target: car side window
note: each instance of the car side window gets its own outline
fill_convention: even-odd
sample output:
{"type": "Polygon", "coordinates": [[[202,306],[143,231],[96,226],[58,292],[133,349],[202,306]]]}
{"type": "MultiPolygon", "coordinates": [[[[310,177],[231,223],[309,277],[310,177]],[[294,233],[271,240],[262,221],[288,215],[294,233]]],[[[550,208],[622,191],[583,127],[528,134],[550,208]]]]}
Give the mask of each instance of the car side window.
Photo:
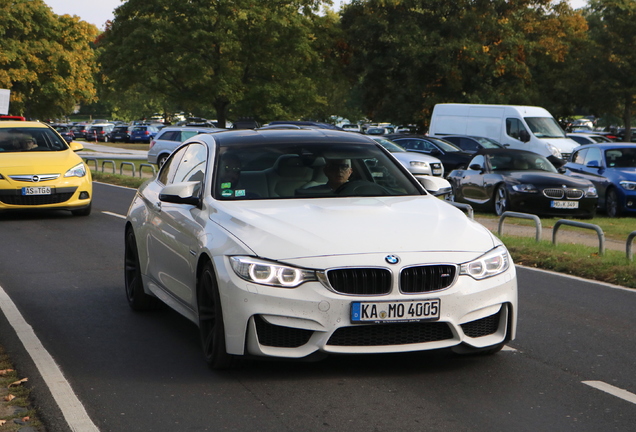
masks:
{"type": "Polygon", "coordinates": [[[460,138],[459,143],[459,147],[465,150],[475,151],[479,150],[477,143],[470,139],[464,138],[460,138]]]}
{"type": "Polygon", "coordinates": [[[166,131],[166,132],[160,135],[158,139],[162,140],[173,141],[179,141],[179,137],[180,133],[179,131],[166,131]]]}
{"type": "Polygon", "coordinates": [[[522,122],[518,119],[514,118],[506,118],[506,131],[507,135],[511,137],[516,139],[520,139],[520,131],[526,131],[526,129],[522,122]]]}
{"type": "Polygon", "coordinates": [[[485,168],[485,159],[483,155],[477,155],[471,161],[470,160],[469,167],[472,167],[474,165],[479,165],[483,168],[485,168]]]}
{"type": "Polygon", "coordinates": [[[585,160],[585,156],[587,152],[587,149],[582,149],[574,154],[572,157],[572,162],[574,163],[583,165],[585,160]]]}
{"type": "Polygon", "coordinates": [[[158,175],[158,181],[164,185],[172,184],[174,178],[180,162],[183,158],[186,151],[188,147],[183,147],[178,150],[172,155],[168,159],[161,168],[161,169],[158,175]]]}
{"type": "Polygon", "coordinates": [[[585,165],[594,164],[597,166],[601,166],[601,160],[602,158],[600,149],[596,148],[589,148],[585,157],[585,165]]]}
{"type": "Polygon", "coordinates": [[[193,143],[185,147],[185,152],[175,173],[173,183],[197,181],[201,182],[204,178],[207,159],[207,151],[205,146],[199,143],[193,143]]]}

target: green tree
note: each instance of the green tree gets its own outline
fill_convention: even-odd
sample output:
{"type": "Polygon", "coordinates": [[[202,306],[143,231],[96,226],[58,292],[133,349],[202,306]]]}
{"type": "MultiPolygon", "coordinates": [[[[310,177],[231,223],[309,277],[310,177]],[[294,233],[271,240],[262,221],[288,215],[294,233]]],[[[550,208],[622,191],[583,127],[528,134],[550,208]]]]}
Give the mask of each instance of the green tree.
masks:
{"type": "Polygon", "coordinates": [[[10,111],[14,114],[24,115],[31,118],[53,118],[63,116],[72,112],[75,104],[93,100],[95,95],[93,80],[94,66],[94,53],[90,45],[97,33],[96,27],[75,17],[55,15],[42,0],[0,0],[0,88],[11,89],[10,111]]]}
{"type": "Polygon", "coordinates": [[[355,48],[350,74],[359,78],[358,86],[362,89],[364,107],[370,118],[425,124],[435,103],[445,102],[528,104],[539,104],[547,100],[534,79],[534,74],[549,69],[551,65],[563,63],[573,40],[577,40],[585,29],[585,21],[564,3],[554,4],[549,0],[460,0],[451,2],[440,0],[356,0],[344,10],[343,27],[348,34],[349,44],[355,48]]]}
{"type": "Polygon", "coordinates": [[[588,5],[587,16],[590,29],[590,37],[592,44],[586,65],[589,102],[601,111],[622,116],[625,128],[625,141],[631,141],[631,127],[636,91],[636,53],[634,49],[636,42],[636,0],[591,0],[588,5]]]}
{"type": "Polygon", "coordinates": [[[213,111],[220,124],[229,117],[250,116],[266,119],[296,117],[324,103],[308,73],[320,62],[313,45],[312,21],[322,1],[316,0],[216,0],[192,0],[187,2],[172,0],[130,0],[115,10],[115,19],[99,44],[99,58],[105,81],[115,90],[122,91],[136,85],[146,88],[148,94],[163,95],[170,104],[200,115],[213,111]]]}

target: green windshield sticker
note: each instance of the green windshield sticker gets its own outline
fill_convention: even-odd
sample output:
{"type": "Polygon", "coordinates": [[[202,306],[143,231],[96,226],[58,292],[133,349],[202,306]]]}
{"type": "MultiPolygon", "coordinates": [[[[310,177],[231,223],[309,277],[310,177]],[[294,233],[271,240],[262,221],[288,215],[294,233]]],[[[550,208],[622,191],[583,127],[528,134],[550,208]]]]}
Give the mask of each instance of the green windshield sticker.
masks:
{"type": "Polygon", "coordinates": [[[234,193],[232,190],[224,189],[226,190],[222,190],[221,195],[224,197],[231,197],[235,194],[234,193]]]}
{"type": "Polygon", "coordinates": [[[244,190],[236,190],[235,192],[235,196],[238,197],[244,197],[246,195],[246,191],[244,190]]]}
{"type": "Polygon", "coordinates": [[[230,189],[232,186],[231,182],[223,182],[225,183],[221,183],[221,189],[230,189]]]}

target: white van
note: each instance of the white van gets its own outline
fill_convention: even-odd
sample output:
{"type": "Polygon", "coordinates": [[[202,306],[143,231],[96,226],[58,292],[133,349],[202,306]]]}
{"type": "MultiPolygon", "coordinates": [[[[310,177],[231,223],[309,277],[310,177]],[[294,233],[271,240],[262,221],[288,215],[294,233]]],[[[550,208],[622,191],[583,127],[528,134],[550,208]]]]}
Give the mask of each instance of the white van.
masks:
{"type": "Polygon", "coordinates": [[[573,149],[580,145],[571,139],[566,137],[565,133],[550,113],[545,108],[525,106],[491,105],[478,104],[437,104],[434,108],[430,123],[429,134],[434,136],[443,137],[444,135],[457,134],[486,137],[497,141],[506,147],[531,151],[547,157],[557,166],[563,165],[563,160],[567,161],[573,149]]]}

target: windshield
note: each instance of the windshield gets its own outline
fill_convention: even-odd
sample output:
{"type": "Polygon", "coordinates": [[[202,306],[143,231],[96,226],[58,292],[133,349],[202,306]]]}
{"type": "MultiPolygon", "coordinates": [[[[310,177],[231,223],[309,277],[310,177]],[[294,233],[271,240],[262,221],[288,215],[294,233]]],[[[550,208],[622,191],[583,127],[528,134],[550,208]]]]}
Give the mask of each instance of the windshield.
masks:
{"type": "Polygon", "coordinates": [[[427,137],[427,139],[436,145],[440,148],[445,152],[460,152],[463,150],[462,149],[447,141],[442,139],[433,138],[427,137]]]}
{"type": "Polygon", "coordinates": [[[0,128],[0,152],[28,152],[57,151],[67,150],[69,148],[65,141],[58,136],[53,130],[46,128],[32,128],[27,127],[23,128],[0,128]]]}
{"type": "Polygon", "coordinates": [[[504,147],[502,146],[497,142],[496,141],[489,138],[483,137],[474,137],[480,144],[483,148],[500,148],[504,147]]]}
{"type": "Polygon", "coordinates": [[[614,148],[605,150],[605,156],[607,167],[612,168],[631,168],[636,167],[636,148],[614,148]]]}
{"type": "Polygon", "coordinates": [[[415,180],[411,177],[378,146],[371,144],[301,144],[233,145],[219,148],[215,171],[214,198],[222,200],[322,198],[327,197],[352,196],[384,196],[423,195],[421,191],[415,184],[415,180]]]}
{"type": "Polygon", "coordinates": [[[380,138],[373,138],[373,140],[377,142],[390,152],[392,153],[405,152],[407,151],[403,148],[403,147],[396,143],[392,141],[386,139],[380,138]]]}
{"type": "Polygon", "coordinates": [[[528,152],[512,152],[510,153],[500,153],[488,155],[491,168],[494,171],[544,171],[553,173],[557,173],[557,171],[553,164],[547,160],[544,156],[528,152]]]}
{"type": "Polygon", "coordinates": [[[566,138],[565,133],[558,124],[552,117],[525,117],[524,119],[530,128],[533,134],[538,138],[566,138]]]}

